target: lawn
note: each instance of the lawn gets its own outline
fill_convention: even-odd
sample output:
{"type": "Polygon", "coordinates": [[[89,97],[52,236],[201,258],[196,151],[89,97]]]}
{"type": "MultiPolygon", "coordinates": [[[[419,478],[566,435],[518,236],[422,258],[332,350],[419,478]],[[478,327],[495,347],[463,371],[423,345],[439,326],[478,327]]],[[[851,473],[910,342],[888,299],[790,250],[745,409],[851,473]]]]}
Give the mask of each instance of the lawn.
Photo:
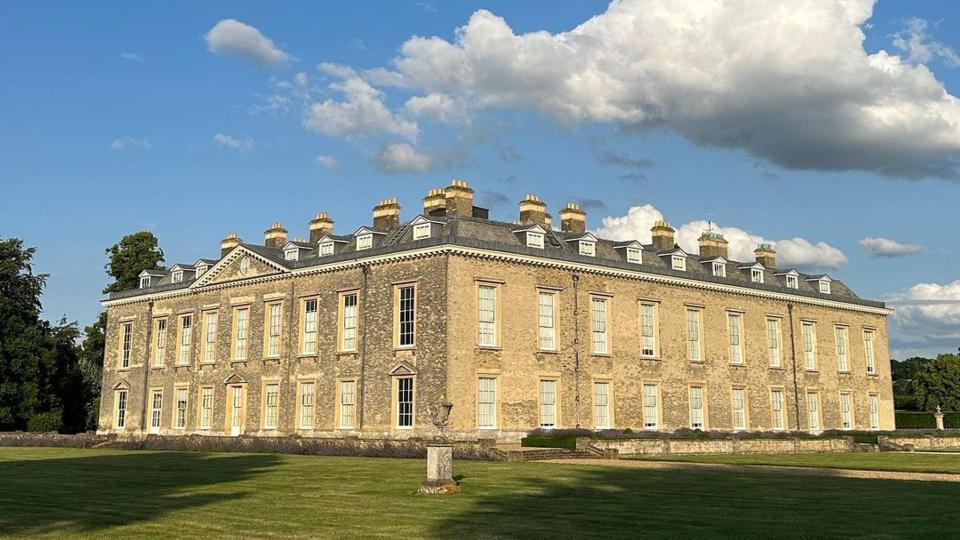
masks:
{"type": "Polygon", "coordinates": [[[960,484],[772,475],[761,473],[629,469],[600,466],[456,461],[455,474],[463,478],[461,496],[427,497],[412,495],[424,472],[424,461],[414,460],[259,454],[215,454],[38,448],[0,448],[0,536],[175,537],[364,537],[523,538],[712,536],[717,537],[957,537],[956,501],[960,499],[960,484]]]}
{"type": "Polygon", "coordinates": [[[722,455],[718,454],[700,455],[678,455],[635,458],[645,460],[732,464],[739,465],[768,465],[891,471],[946,473],[960,473],[960,454],[866,453],[825,453],[823,454],[782,454],[760,455],[722,455]]]}

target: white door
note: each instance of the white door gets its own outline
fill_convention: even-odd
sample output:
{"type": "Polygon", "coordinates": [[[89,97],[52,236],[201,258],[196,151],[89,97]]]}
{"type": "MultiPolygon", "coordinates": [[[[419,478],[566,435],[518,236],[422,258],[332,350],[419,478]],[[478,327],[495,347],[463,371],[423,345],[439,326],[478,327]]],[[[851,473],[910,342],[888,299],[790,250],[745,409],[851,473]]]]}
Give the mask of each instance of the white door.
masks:
{"type": "Polygon", "coordinates": [[[242,425],[243,403],[243,386],[232,386],[232,397],[233,395],[231,413],[231,436],[237,436],[241,434],[242,425]]]}

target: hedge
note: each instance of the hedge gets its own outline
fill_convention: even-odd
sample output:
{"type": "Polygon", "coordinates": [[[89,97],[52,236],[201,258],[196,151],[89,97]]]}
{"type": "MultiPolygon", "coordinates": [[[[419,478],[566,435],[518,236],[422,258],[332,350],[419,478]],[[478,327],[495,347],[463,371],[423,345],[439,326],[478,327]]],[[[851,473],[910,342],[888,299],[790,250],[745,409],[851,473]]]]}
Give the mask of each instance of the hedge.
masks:
{"type": "MultiPolygon", "coordinates": [[[[933,412],[925,411],[895,411],[895,422],[897,429],[936,429],[936,424],[935,418],[933,412]]],[[[948,429],[953,428],[960,428],[960,412],[946,412],[944,415],[944,427],[948,429]]]]}

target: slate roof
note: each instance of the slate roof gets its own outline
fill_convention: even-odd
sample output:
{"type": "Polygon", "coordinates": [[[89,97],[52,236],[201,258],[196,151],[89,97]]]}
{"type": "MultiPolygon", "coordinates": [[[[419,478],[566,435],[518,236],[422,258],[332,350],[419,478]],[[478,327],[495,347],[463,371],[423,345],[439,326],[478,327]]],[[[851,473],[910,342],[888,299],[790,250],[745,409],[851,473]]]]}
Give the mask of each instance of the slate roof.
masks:
{"type": "MultiPolygon", "coordinates": [[[[597,239],[594,257],[579,254],[577,242],[567,242],[584,235],[552,230],[546,231],[543,249],[527,247],[521,235],[517,233],[517,224],[472,217],[454,215],[445,217],[427,217],[434,223],[431,237],[413,241],[413,228],[408,221],[390,229],[364,228],[384,233],[371,249],[361,250],[363,256],[373,256],[417,248],[448,244],[603,266],[756,289],[882,308],[886,306],[881,302],[862,299],[842,282],[831,278],[831,294],[821,294],[815,280],[825,275],[799,273],[798,289],[786,287],[786,274],[792,268],[764,269],[764,283],[751,282],[750,270],[756,261],[734,261],[727,259],[727,277],[713,276],[711,264],[702,264],[714,258],[687,254],[687,271],[678,271],[671,268],[669,257],[663,257],[677,249],[656,252],[653,245],[642,245],[642,264],[626,262],[626,250],[620,248],[633,242],[597,239]]],[[[344,242],[335,254],[321,257],[318,250],[307,244],[312,249],[302,253],[298,260],[285,260],[282,248],[271,248],[259,244],[241,243],[244,247],[268,260],[290,269],[302,268],[357,258],[356,237],[349,235],[328,235],[344,242]]],[[[170,283],[170,274],[168,270],[164,277],[151,287],[111,293],[109,300],[188,287],[193,281],[192,277],[179,283],[170,283]]]]}

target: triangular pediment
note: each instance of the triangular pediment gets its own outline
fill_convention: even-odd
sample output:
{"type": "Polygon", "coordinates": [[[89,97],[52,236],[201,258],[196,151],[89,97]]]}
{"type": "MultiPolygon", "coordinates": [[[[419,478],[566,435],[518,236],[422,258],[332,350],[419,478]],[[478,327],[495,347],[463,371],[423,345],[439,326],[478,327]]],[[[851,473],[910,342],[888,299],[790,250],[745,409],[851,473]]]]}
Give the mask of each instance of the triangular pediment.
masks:
{"type": "Polygon", "coordinates": [[[408,364],[404,362],[398,362],[389,372],[389,376],[401,376],[414,375],[416,374],[416,370],[408,364]]]}
{"type": "Polygon", "coordinates": [[[241,245],[236,247],[192,284],[191,289],[217,283],[228,282],[284,273],[289,273],[289,269],[283,265],[267,258],[241,245]]]}
{"type": "Polygon", "coordinates": [[[130,385],[129,384],[125,379],[121,378],[119,378],[117,383],[111,388],[114,390],[125,389],[129,389],[130,385]]]}
{"type": "Polygon", "coordinates": [[[224,379],[224,384],[246,384],[247,380],[238,374],[239,373],[234,372],[224,379]]]}

